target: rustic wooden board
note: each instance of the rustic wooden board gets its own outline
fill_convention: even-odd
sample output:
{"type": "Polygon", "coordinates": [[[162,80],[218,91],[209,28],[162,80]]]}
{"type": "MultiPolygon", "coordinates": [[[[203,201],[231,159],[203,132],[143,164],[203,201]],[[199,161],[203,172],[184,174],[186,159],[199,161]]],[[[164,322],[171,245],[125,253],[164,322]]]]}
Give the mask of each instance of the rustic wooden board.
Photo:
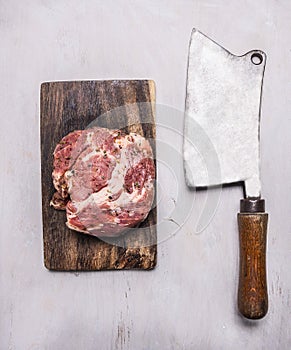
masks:
{"type": "Polygon", "coordinates": [[[42,180],[42,204],[43,226],[44,258],[45,267],[51,270],[73,271],[82,270],[135,269],[152,269],[156,264],[156,210],[155,205],[144,222],[140,226],[143,230],[132,230],[117,240],[105,242],[97,238],[76,232],[67,228],[65,224],[65,211],[58,211],[50,207],[49,203],[54,192],[51,175],[52,171],[53,153],[55,147],[62,137],[73,130],[86,128],[92,122],[96,125],[111,128],[121,127],[128,132],[137,132],[149,139],[155,152],[155,118],[154,114],[155,94],[154,82],[145,80],[112,80],[106,81],[45,82],[41,86],[41,158],[42,180]]]}

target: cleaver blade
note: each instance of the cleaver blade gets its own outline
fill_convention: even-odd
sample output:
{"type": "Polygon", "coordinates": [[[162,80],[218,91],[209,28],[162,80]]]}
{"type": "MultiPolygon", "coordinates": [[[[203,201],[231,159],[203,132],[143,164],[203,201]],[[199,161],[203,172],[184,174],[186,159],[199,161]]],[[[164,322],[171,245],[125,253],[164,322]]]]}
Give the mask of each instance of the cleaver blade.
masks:
{"type": "Polygon", "coordinates": [[[239,182],[244,184],[244,199],[242,199],[238,219],[240,246],[240,271],[238,291],[238,308],[242,315],[251,319],[258,319],[264,317],[268,308],[268,300],[266,280],[266,236],[268,216],[265,212],[265,204],[261,196],[259,144],[259,134],[261,97],[266,58],[266,54],[260,50],[253,50],[242,56],[234,55],[197,30],[193,28],[190,41],[188,62],[183,154],[186,184],[190,187],[208,187],[239,182]]]}
{"type": "Polygon", "coordinates": [[[191,36],[189,52],[187,88],[185,116],[185,139],[191,142],[184,142],[184,159],[186,182],[191,187],[197,187],[212,186],[237,182],[245,182],[246,197],[259,197],[261,192],[259,162],[259,140],[260,100],[266,57],[265,53],[259,50],[251,51],[242,56],[235,56],[194,28],[191,36]],[[201,154],[206,158],[210,150],[207,143],[197,141],[197,134],[193,134],[193,122],[198,124],[207,134],[217,154],[220,168],[211,177],[203,165],[201,154]]]}

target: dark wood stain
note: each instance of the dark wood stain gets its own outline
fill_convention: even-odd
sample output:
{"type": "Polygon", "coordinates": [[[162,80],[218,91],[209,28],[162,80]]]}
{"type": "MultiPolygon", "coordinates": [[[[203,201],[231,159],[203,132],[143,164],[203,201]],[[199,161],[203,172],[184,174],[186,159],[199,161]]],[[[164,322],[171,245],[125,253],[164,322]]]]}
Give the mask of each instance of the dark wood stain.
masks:
{"type": "Polygon", "coordinates": [[[155,94],[154,82],[145,80],[114,80],[110,81],[49,82],[41,84],[41,157],[42,191],[43,236],[44,248],[44,265],[51,270],[73,271],[86,270],[135,269],[152,269],[156,264],[157,247],[156,242],[156,226],[157,219],[155,205],[144,222],[139,225],[144,230],[132,230],[123,236],[109,242],[105,242],[97,238],[82,234],[69,229],[65,225],[66,219],[65,212],[56,210],[48,205],[54,192],[51,175],[54,149],[63,136],[74,130],[86,128],[93,120],[95,125],[111,128],[122,128],[128,132],[137,132],[141,133],[150,140],[155,153],[155,117],[154,112],[155,94]]]}
{"type": "Polygon", "coordinates": [[[240,246],[240,273],[238,293],[238,307],[241,314],[250,319],[260,319],[266,315],[268,308],[268,299],[266,273],[266,238],[267,232],[268,214],[264,213],[255,213],[251,214],[245,213],[239,213],[238,218],[240,246]]]}

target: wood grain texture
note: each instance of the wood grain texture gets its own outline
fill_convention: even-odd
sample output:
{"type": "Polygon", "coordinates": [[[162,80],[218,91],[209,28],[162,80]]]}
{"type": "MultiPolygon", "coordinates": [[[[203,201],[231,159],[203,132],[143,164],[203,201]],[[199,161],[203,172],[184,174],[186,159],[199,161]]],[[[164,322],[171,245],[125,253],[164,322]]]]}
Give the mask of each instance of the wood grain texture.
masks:
{"type": "Polygon", "coordinates": [[[240,269],[239,276],[238,299],[238,307],[241,314],[250,319],[260,319],[266,315],[268,308],[267,280],[266,277],[266,238],[267,232],[268,214],[264,213],[256,213],[252,214],[244,213],[239,213],[238,216],[239,234],[240,246],[240,269]]]}
{"type": "Polygon", "coordinates": [[[105,242],[97,238],[79,233],[67,228],[65,212],[56,210],[50,207],[49,203],[54,192],[51,175],[54,149],[63,136],[74,130],[83,129],[91,125],[96,125],[111,128],[120,128],[128,132],[137,132],[149,139],[155,155],[155,118],[154,114],[155,94],[154,82],[145,80],[113,80],[107,81],[49,82],[41,84],[41,151],[42,195],[43,237],[44,247],[44,265],[51,270],[75,271],[80,270],[135,269],[152,269],[156,264],[156,209],[154,205],[146,220],[138,226],[144,230],[133,230],[119,238],[109,240],[105,242]]]}

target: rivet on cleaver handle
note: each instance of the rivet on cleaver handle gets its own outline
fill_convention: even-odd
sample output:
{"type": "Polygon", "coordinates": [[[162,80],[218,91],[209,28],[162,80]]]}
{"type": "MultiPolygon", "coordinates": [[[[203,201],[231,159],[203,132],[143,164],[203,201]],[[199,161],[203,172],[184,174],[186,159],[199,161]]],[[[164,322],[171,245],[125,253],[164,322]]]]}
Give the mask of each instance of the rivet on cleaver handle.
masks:
{"type": "Polygon", "coordinates": [[[260,319],[266,315],[268,308],[268,298],[266,272],[266,238],[267,232],[268,214],[264,212],[264,200],[259,198],[249,198],[241,200],[241,211],[238,215],[239,236],[240,246],[240,267],[239,276],[238,299],[238,307],[241,314],[247,318],[252,319],[260,319]]]}

